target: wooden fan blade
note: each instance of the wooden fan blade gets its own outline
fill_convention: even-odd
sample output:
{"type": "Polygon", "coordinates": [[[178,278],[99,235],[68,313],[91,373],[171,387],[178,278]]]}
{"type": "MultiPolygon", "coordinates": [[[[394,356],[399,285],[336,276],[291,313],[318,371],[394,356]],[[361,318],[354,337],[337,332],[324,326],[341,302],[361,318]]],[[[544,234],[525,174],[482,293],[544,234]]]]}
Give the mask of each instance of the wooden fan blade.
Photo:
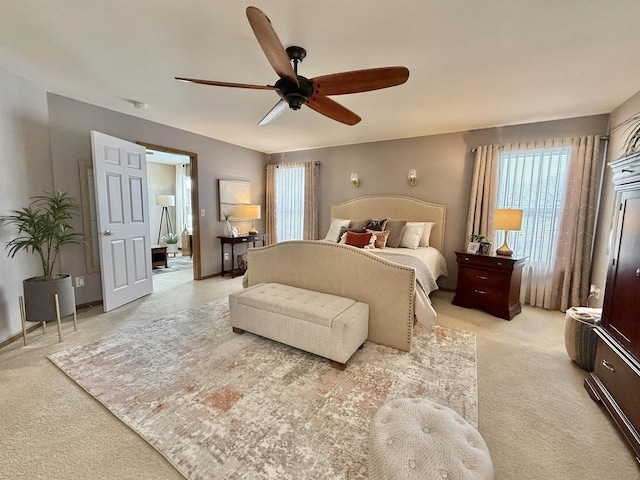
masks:
{"type": "Polygon", "coordinates": [[[306,104],[310,108],[321,114],[339,122],[349,125],[354,125],[360,122],[361,118],[356,114],[338,103],[327,97],[322,95],[317,95],[315,92],[306,104]]]}
{"type": "Polygon", "coordinates": [[[399,66],[395,67],[386,67],[352,71],[333,74],[316,77],[311,79],[315,93],[322,95],[338,95],[356,93],[386,88],[402,84],[406,82],[409,76],[409,71],[406,67],[399,66]]]}
{"type": "Polygon", "coordinates": [[[252,89],[273,90],[277,90],[277,87],[268,85],[256,85],[224,82],[196,79],[180,77],[175,77],[175,79],[180,81],[193,83],[206,85],[228,87],[239,88],[252,89]]]}
{"type": "Polygon", "coordinates": [[[287,102],[281,99],[265,116],[257,125],[260,126],[267,124],[271,122],[283,114],[287,110],[288,106],[287,102]]]}
{"type": "Polygon", "coordinates": [[[250,5],[246,10],[246,14],[252,29],[257,40],[271,65],[280,77],[289,79],[298,84],[297,76],[290,62],[289,57],[271,24],[269,18],[259,9],[250,5]]]}

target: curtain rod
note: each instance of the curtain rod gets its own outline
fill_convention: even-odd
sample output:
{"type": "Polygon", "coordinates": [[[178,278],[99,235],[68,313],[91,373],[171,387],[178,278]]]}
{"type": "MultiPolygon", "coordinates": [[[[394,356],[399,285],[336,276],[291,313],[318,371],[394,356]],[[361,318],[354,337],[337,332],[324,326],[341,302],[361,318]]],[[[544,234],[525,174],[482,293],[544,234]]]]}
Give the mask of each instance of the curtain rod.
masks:
{"type": "MultiPolygon", "coordinates": [[[[316,161],[315,160],[314,165],[319,166],[321,165],[321,162],[320,161],[316,161]]],[[[280,165],[276,164],[276,168],[279,168],[279,166],[280,165]]],[[[268,166],[267,164],[265,167],[265,171],[268,167],[268,166]]],[[[304,163],[306,162],[301,162],[304,163]]]]}
{"type": "MultiPolygon", "coordinates": [[[[600,137],[600,141],[603,141],[608,142],[609,140],[609,136],[607,135],[600,137]]],[[[476,153],[479,147],[475,147],[470,150],[471,153],[476,153]]],[[[504,146],[500,145],[498,147],[500,150],[504,148],[504,146]]]]}

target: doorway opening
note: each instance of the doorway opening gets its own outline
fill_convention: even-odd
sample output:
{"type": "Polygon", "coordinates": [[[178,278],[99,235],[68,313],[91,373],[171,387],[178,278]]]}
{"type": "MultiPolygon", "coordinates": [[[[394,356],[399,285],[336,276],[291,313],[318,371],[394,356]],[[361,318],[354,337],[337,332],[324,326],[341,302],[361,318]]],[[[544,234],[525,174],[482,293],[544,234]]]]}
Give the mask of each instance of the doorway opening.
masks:
{"type": "Polygon", "coordinates": [[[201,280],[199,228],[198,179],[197,154],[167,147],[138,142],[146,148],[151,241],[163,247],[167,247],[167,262],[162,266],[160,262],[154,263],[154,283],[171,283],[173,278],[180,283],[186,279],[201,280]],[[193,271],[190,276],[187,270],[193,271]]]}

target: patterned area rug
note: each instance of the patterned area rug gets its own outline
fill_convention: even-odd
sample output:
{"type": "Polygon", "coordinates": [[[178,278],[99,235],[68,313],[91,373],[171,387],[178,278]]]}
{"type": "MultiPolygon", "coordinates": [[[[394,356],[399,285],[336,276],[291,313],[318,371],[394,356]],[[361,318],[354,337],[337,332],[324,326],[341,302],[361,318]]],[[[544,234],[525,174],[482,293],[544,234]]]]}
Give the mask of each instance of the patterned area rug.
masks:
{"type": "Polygon", "coordinates": [[[248,333],[236,335],[231,332],[226,301],[222,300],[184,311],[100,340],[50,355],[50,360],[169,460],[186,477],[192,479],[302,479],[367,478],[367,439],[371,415],[387,400],[402,397],[425,397],[453,408],[472,424],[477,426],[477,399],[475,334],[435,326],[429,333],[418,324],[412,352],[408,353],[366,342],[364,348],[356,352],[343,373],[332,369],[327,360],[248,333]]]}

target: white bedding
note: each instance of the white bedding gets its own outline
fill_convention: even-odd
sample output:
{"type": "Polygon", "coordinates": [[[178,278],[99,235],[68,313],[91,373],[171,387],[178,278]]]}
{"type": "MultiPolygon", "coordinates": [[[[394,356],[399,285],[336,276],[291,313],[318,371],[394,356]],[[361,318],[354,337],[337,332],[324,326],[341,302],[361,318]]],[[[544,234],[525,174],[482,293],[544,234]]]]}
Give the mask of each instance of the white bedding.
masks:
{"type": "Polygon", "coordinates": [[[432,247],[420,247],[416,249],[400,248],[388,248],[381,249],[376,249],[364,250],[375,255],[380,252],[382,257],[386,253],[409,256],[418,259],[424,264],[431,274],[430,278],[421,282],[416,285],[415,306],[415,315],[417,320],[426,327],[430,329],[435,323],[437,315],[432,305],[428,295],[439,288],[436,282],[437,278],[448,275],[447,264],[443,255],[436,249],[432,247]]]}

